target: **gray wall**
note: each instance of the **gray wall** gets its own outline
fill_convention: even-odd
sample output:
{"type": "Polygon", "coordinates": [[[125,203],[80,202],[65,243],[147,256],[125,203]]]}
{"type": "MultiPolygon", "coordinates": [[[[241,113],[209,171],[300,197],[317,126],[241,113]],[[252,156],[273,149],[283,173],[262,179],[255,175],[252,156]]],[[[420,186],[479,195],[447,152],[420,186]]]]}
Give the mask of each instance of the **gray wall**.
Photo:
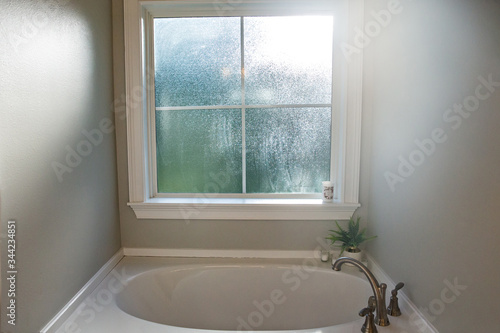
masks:
{"type": "MultiPolygon", "coordinates": [[[[496,86],[488,99],[486,88],[479,88],[479,96],[486,99],[474,106],[476,90],[481,84],[477,77],[492,75],[493,81],[500,83],[500,1],[434,1],[401,1],[403,10],[372,40],[365,54],[363,172],[362,199],[366,204],[362,212],[368,218],[371,231],[380,237],[369,245],[371,253],[393,280],[406,282],[405,292],[425,312],[440,332],[498,332],[500,307],[500,262],[497,255],[500,251],[500,133],[500,87],[496,86]],[[430,138],[434,129],[442,129],[447,139],[433,146],[427,141],[427,153],[423,159],[415,140],[422,142],[430,138]],[[465,102],[470,104],[469,108],[476,111],[452,119],[448,109],[465,102]],[[399,170],[400,156],[417,164],[413,172],[403,167],[399,170]],[[402,176],[392,190],[386,179],[387,172],[402,176]],[[444,280],[466,287],[452,290],[444,280]]],[[[365,22],[373,20],[371,12],[387,8],[387,1],[366,1],[365,22]]]]}
{"type": "MultiPolygon", "coordinates": [[[[5,292],[2,301],[2,332],[36,332],[45,325],[120,247],[117,201],[115,138],[104,119],[113,119],[111,7],[111,2],[99,0],[45,1],[15,0],[2,2],[0,13],[0,209],[3,234],[7,220],[15,219],[17,223],[17,319],[15,327],[6,324],[5,305],[5,292]],[[68,147],[86,155],[80,160],[74,156],[67,161],[68,147]],[[52,162],[58,162],[66,171],[59,180],[53,167],[52,162]],[[82,131],[93,133],[93,143],[89,145],[82,131]],[[101,120],[105,126],[98,131],[101,120]]],[[[5,238],[2,238],[2,262],[5,263],[5,238]]]]}

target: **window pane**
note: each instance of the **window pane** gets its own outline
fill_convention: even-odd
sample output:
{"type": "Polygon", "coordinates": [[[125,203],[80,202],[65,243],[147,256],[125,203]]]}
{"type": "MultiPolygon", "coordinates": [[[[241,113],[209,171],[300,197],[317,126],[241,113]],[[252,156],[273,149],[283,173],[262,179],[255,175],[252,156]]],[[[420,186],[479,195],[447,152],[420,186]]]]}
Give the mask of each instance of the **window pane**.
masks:
{"type": "Polygon", "coordinates": [[[302,17],[248,17],[244,18],[245,50],[245,89],[247,105],[278,104],[331,104],[332,71],[333,17],[321,16],[304,16],[302,17]]]}
{"type": "Polygon", "coordinates": [[[246,109],[246,137],[247,193],[308,193],[321,192],[321,182],[330,178],[330,142],[331,108],[277,108],[273,109],[246,109]]]}
{"type": "Polygon", "coordinates": [[[156,107],[177,106],[234,105],[241,105],[241,70],[240,17],[228,17],[226,18],[162,18],[154,20],[155,32],[155,85],[156,107]]]}
{"type": "Polygon", "coordinates": [[[241,156],[242,146],[241,109],[231,110],[182,110],[156,111],[156,133],[158,193],[242,193],[242,160],[241,156]]]}

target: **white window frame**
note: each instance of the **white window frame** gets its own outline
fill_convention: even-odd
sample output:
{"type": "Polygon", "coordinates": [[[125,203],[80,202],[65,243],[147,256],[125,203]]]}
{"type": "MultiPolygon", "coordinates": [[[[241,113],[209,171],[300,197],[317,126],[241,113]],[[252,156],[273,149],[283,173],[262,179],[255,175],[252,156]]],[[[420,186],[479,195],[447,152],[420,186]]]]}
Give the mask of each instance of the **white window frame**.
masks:
{"type": "Polygon", "coordinates": [[[236,1],[220,0],[186,0],[182,1],[160,0],[147,1],[133,0],[124,0],[125,36],[125,70],[127,114],[127,136],[129,191],[129,205],[139,219],[219,219],[242,220],[317,220],[348,219],[359,206],[359,172],[360,168],[362,79],[362,49],[348,60],[342,52],[341,45],[352,45],[355,28],[363,30],[363,0],[275,0],[263,1],[241,0],[236,1]],[[335,184],[334,203],[325,203],[319,198],[293,198],[229,197],[222,194],[218,197],[197,194],[192,197],[154,197],[151,174],[156,171],[151,159],[152,134],[149,112],[154,106],[154,88],[154,77],[145,73],[154,73],[152,53],[152,34],[150,21],[155,17],[224,16],[238,16],[259,15],[284,15],[338,13],[335,17],[334,44],[334,102],[332,114],[332,162],[331,179],[335,184]]]}

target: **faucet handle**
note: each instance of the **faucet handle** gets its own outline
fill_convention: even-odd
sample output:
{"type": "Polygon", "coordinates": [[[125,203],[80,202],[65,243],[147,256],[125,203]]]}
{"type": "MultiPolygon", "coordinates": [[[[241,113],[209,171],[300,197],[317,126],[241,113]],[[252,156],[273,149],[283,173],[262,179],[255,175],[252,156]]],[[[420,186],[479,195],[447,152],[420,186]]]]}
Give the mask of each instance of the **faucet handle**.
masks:
{"type": "Polygon", "coordinates": [[[374,296],[370,296],[368,300],[368,308],[371,309],[372,312],[374,312],[376,308],[376,300],[374,296]]]}
{"type": "Polygon", "coordinates": [[[372,295],[369,299],[368,303],[368,307],[364,308],[359,312],[359,316],[364,317],[365,317],[365,321],[361,329],[361,332],[366,333],[376,333],[378,332],[374,322],[374,315],[373,313],[375,309],[376,305],[375,299],[372,295]]]}
{"type": "Polygon", "coordinates": [[[400,283],[396,284],[395,289],[394,288],[391,292],[391,294],[394,296],[396,296],[398,291],[404,287],[404,283],[402,282],[398,282],[400,283]]]}
{"type": "Polygon", "coordinates": [[[399,290],[404,287],[404,283],[400,282],[399,282],[391,292],[390,304],[389,305],[387,309],[389,315],[394,316],[399,316],[401,315],[401,311],[398,304],[398,299],[397,295],[398,291],[399,290]]]}

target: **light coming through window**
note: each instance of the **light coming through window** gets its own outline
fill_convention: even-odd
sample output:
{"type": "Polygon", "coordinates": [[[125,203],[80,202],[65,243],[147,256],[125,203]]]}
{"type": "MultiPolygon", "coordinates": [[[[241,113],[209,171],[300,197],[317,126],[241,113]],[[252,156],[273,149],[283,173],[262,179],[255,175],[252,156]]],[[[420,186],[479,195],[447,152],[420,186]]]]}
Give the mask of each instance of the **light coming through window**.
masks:
{"type": "Polygon", "coordinates": [[[290,17],[213,17],[191,18],[154,18],[155,97],[156,181],[157,193],[235,193],[239,194],[262,193],[293,193],[304,194],[321,192],[321,181],[330,179],[331,157],[333,16],[294,16],[290,17]],[[216,189],[205,185],[214,182],[214,177],[221,179],[221,172],[224,180],[216,189]]]}

